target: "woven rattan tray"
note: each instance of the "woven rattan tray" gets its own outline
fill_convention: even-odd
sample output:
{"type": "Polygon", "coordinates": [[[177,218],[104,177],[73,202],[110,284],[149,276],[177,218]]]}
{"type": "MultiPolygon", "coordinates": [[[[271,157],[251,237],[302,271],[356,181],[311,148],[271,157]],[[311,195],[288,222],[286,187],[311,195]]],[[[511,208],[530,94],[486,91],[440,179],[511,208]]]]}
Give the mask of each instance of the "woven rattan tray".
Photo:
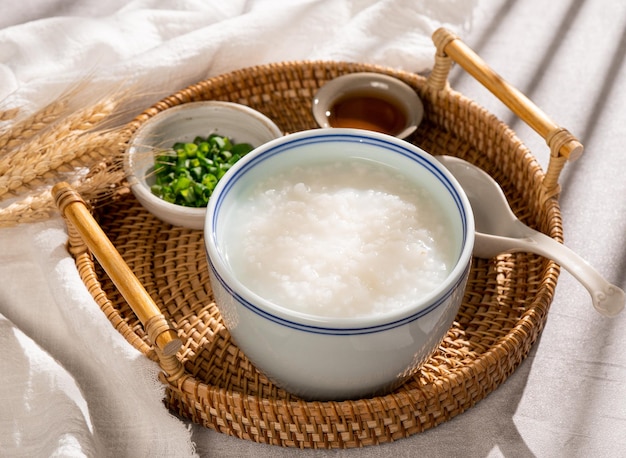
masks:
{"type": "MultiPolygon", "coordinates": [[[[391,394],[373,398],[339,402],[304,402],[277,388],[255,369],[231,340],[211,295],[201,232],[163,224],[139,205],[130,192],[94,209],[96,219],[184,342],[174,361],[161,358],[162,380],[167,386],[165,402],[171,410],[206,427],[247,440],[301,448],[347,448],[388,442],[427,430],[464,412],[499,386],[525,358],[545,323],[559,273],[558,265],[542,257],[522,253],[474,260],[464,299],[456,320],[439,348],[410,380],[391,394]]],[[[249,105],[273,119],[285,133],[316,127],[311,112],[311,101],[316,90],[327,81],[346,72],[375,71],[395,76],[413,87],[425,104],[425,118],[417,131],[407,140],[432,153],[459,156],[485,169],[500,182],[515,212],[524,222],[561,241],[562,232],[556,180],[573,137],[556,140],[565,131],[540,118],[536,130],[547,138],[553,154],[547,176],[512,130],[474,102],[451,90],[446,82],[451,56],[472,73],[471,61],[476,58],[459,40],[442,30],[433,35],[438,49],[435,69],[429,78],[367,64],[331,62],[288,62],[239,70],[197,83],[155,104],[131,123],[131,131],[153,115],[172,106],[198,100],[227,100],[249,105]]],[[[70,246],[82,279],[112,324],[131,344],[153,360],[160,360],[143,325],[76,234],[70,230],[70,246]]],[[[522,118],[529,117],[525,98],[509,103],[522,118]]],[[[493,91],[510,91],[504,82],[493,91]]],[[[482,69],[478,79],[491,77],[482,69]]]]}

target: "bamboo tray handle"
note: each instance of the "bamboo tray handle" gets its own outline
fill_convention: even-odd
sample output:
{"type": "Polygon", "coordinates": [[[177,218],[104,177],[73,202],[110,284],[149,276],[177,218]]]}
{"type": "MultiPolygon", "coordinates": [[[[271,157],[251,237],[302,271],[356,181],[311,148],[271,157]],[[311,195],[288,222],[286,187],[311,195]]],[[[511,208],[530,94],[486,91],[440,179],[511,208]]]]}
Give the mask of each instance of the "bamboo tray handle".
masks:
{"type": "Polygon", "coordinates": [[[433,71],[428,78],[428,84],[431,89],[438,90],[447,90],[449,87],[447,79],[453,60],[483,85],[507,106],[515,114],[546,140],[551,152],[549,165],[543,183],[544,189],[549,193],[558,194],[558,179],[565,162],[578,159],[583,152],[583,145],[566,129],[557,125],[546,114],[521,92],[507,82],[487,65],[476,53],[454,34],[445,28],[439,28],[433,33],[432,38],[437,49],[433,71]]]}
{"type": "Polygon", "coordinates": [[[143,286],[90,213],[84,199],[68,184],[64,182],[55,185],[52,189],[52,194],[58,207],[68,224],[68,229],[75,229],[130,306],[145,328],[150,340],[154,345],[162,367],[171,376],[181,371],[183,367],[175,356],[182,344],[176,332],[167,321],[162,313],[143,286]]]}

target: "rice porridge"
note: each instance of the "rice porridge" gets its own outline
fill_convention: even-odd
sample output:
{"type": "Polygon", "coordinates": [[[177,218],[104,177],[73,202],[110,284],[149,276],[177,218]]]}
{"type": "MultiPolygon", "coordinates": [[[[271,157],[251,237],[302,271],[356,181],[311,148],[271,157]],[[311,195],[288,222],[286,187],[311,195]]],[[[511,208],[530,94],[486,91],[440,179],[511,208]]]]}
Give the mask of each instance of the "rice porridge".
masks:
{"type": "Polygon", "coordinates": [[[237,209],[228,215],[231,230],[226,237],[225,253],[234,273],[251,291],[283,307],[325,317],[348,317],[378,314],[409,305],[444,281],[455,262],[453,235],[448,222],[431,197],[415,183],[398,171],[371,161],[338,160],[331,162],[321,162],[279,173],[261,182],[238,202],[237,209]]]}

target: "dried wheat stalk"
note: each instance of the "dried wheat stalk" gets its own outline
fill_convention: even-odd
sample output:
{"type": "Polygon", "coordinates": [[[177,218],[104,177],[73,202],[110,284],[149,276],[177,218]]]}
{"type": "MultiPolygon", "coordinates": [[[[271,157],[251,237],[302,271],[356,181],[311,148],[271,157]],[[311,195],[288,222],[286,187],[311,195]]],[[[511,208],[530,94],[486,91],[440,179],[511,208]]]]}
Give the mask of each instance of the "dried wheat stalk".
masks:
{"type": "Polygon", "coordinates": [[[9,121],[11,121],[15,119],[20,111],[19,108],[14,108],[12,109],[4,110],[0,110],[0,122],[9,121]]]}
{"type": "MultiPolygon", "coordinates": [[[[81,99],[77,101],[84,107],[68,114],[70,105],[76,105],[69,95],[77,95],[78,89],[74,88],[61,97],[27,118],[12,123],[0,136],[0,200],[6,200],[3,206],[0,202],[0,227],[10,226],[24,222],[40,221],[57,212],[49,190],[54,183],[62,180],[69,181],[88,200],[100,200],[120,191],[120,184],[123,180],[122,154],[130,134],[124,126],[113,127],[122,115],[121,108],[128,100],[124,93],[108,94],[90,104],[81,99]]],[[[0,119],[9,121],[17,116],[17,110],[0,111],[0,119]]]]}
{"type": "Polygon", "coordinates": [[[119,130],[107,130],[105,131],[92,131],[76,136],[63,137],[55,144],[49,146],[49,154],[37,160],[33,164],[27,163],[12,170],[10,175],[0,177],[0,196],[9,193],[13,195],[39,185],[43,178],[46,183],[52,180],[59,181],[58,177],[73,170],[88,167],[97,162],[118,155],[123,147],[124,139],[119,130]]]}
{"type": "MultiPolygon", "coordinates": [[[[124,172],[118,160],[111,163],[103,163],[95,164],[86,178],[75,180],[71,184],[87,202],[105,202],[120,192],[119,185],[124,179],[124,172]]],[[[57,212],[56,206],[50,190],[52,186],[48,186],[31,195],[0,210],[0,227],[11,227],[23,223],[31,223],[47,219],[57,212]]]]}
{"type": "MultiPolygon", "coordinates": [[[[11,150],[9,154],[0,159],[0,197],[17,189],[65,163],[76,158],[79,152],[84,152],[85,148],[76,147],[75,142],[79,145],[87,139],[88,144],[93,140],[89,135],[98,137],[98,133],[90,132],[110,117],[119,105],[116,99],[106,98],[93,105],[80,110],[61,120],[49,129],[45,130],[30,140],[11,150]]],[[[102,135],[101,139],[106,139],[106,135],[102,135]]]]}
{"type": "Polygon", "coordinates": [[[13,148],[25,142],[36,135],[55,121],[64,113],[67,108],[68,103],[67,99],[57,99],[31,116],[16,123],[6,130],[0,133],[0,150],[8,151],[13,148]]]}
{"type": "Polygon", "coordinates": [[[21,110],[16,108],[0,111],[0,121],[14,121],[12,125],[0,132],[0,148],[1,156],[6,153],[11,149],[33,137],[43,130],[47,128],[62,116],[67,113],[71,99],[75,97],[88,86],[91,78],[87,77],[85,79],[72,86],[58,97],[54,100],[33,114],[21,120],[16,120],[21,110]]]}

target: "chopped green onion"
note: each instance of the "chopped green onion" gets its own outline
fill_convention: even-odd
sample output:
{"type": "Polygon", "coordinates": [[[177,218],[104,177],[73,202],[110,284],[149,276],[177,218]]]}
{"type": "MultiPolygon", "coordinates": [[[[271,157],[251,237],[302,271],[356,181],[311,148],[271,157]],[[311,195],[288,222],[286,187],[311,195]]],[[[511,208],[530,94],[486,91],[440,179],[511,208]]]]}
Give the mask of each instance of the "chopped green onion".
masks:
{"type": "Polygon", "coordinates": [[[153,194],[168,202],[191,207],[206,207],[210,196],[218,181],[235,162],[252,150],[253,146],[247,143],[234,143],[229,137],[212,134],[207,137],[198,136],[191,142],[177,142],[172,145],[171,151],[160,152],[155,159],[155,184],[150,188],[153,194]]]}

